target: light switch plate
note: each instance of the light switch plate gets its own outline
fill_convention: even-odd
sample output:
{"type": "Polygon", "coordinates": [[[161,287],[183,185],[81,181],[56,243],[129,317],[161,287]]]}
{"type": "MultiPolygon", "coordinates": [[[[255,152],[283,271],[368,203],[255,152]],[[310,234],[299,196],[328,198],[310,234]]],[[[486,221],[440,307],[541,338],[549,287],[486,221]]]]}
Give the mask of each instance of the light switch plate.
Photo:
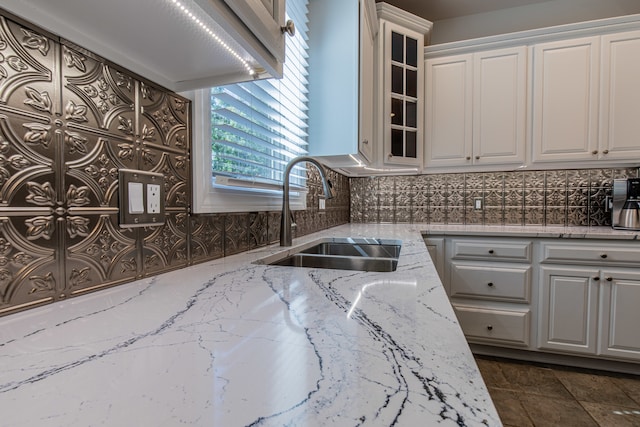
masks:
{"type": "Polygon", "coordinates": [[[119,219],[120,227],[125,228],[155,226],[164,224],[165,220],[164,207],[164,174],[130,169],[119,169],[119,219]]]}

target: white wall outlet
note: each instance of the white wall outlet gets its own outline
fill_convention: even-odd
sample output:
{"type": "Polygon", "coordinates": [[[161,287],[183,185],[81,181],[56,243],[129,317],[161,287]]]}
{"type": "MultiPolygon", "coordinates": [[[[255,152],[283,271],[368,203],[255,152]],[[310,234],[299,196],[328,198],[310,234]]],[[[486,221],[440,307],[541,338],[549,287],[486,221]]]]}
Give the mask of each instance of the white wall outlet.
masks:
{"type": "Polygon", "coordinates": [[[147,213],[154,214],[160,213],[160,185],[156,184],[147,184],[146,189],[147,187],[147,213]]]}
{"type": "Polygon", "coordinates": [[[474,199],[474,210],[482,210],[483,208],[483,198],[481,197],[477,197],[475,198],[474,199]]]}

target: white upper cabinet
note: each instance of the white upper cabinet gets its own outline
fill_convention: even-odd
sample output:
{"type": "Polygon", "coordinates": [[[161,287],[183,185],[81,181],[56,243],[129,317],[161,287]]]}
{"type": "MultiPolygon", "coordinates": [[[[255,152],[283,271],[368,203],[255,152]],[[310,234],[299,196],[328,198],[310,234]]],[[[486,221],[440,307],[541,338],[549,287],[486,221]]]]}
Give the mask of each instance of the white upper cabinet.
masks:
{"type": "Polygon", "coordinates": [[[527,74],[527,47],[521,46],[474,54],[473,143],[473,163],[479,165],[508,164],[522,164],[525,160],[527,74]]]}
{"type": "Polygon", "coordinates": [[[359,105],[360,109],[359,114],[359,129],[358,148],[365,161],[370,162],[374,161],[374,142],[375,98],[375,92],[376,88],[374,71],[375,69],[375,41],[378,31],[378,23],[375,14],[375,10],[372,3],[367,1],[362,4],[360,8],[360,42],[360,55],[359,105]]]}
{"type": "Polygon", "coordinates": [[[527,71],[527,47],[516,47],[436,58],[426,60],[426,114],[425,165],[427,169],[432,168],[458,166],[504,165],[521,164],[525,162],[527,71]]]}
{"type": "Polygon", "coordinates": [[[463,54],[449,57],[430,59],[426,60],[426,131],[425,146],[426,154],[425,164],[426,168],[471,164],[473,122],[472,124],[473,94],[473,54],[463,54]]]}
{"type": "Polygon", "coordinates": [[[602,36],[602,59],[600,127],[600,146],[599,151],[603,159],[612,160],[619,160],[640,159],[640,31],[632,31],[602,36]]]}
{"type": "Polygon", "coordinates": [[[280,29],[284,24],[285,0],[108,0],[4,0],[1,6],[11,13],[52,33],[87,49],[109,61],[126,68],[144,78],[174,91],[181,91],[251,80],[255,78],[281,77],[284,57],[284,35],[280,29]]]}
{"type": "Polygon", "coordinates": [[[381,112],[377,132],[380,165],[414,166],[420,168],[423,160],[424,100],[424,44],[425,36],[432,27],[431,23],[385,3],[378,3],[377,7],[380,26],[378,41],[379,98],[377,105],[381,112]]]}
{"type": "Polygon", "coordinates": [[[533,48],[533,59],[534,63],[533,78],[533,161],[565,161],[588,160],[598,157],[598,117],[599,95],[600,37],[595,36],[576,39],[537,44],[533,48]]]}
{"type": "Polygon", "coordinates": [[[309,155],[324,157],[326,163],[334,167],[354,165],[354,159],[365,162],[372,161],[375,92],[374,69],[374,39],[377,35],[378,27],[373,0],[323,0],[311,2],[309,7],[310,51],[314,53],[309,57],[309,155]]]}
{"type": "Polygon", "coordinates": [[[640,158],[640,53],[640,14],[547,28],[425,47],[425,141],[424,172],[510,170],[523,166],[539,169],[566,167],[616,167],[637,165],[640,158]]]}
{"type": "MultiPolygon", "coordinates": [[[[285,19],[285,0],[223,0],[251,31],[277,61],[283,63],[285,59],[285,44],[283,32],[287,30],[285,19]]],[[[288,30],[295,31],[295,22],[288,30]]]]}

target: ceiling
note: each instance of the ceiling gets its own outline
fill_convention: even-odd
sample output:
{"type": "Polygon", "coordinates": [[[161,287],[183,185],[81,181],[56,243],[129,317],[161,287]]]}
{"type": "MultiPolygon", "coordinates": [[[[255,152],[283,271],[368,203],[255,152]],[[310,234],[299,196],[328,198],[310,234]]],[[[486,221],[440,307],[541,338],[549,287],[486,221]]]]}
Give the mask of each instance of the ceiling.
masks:
{"type": "Polygon", "coordinates": [[[550,0],[384,0],[385,2],[431,21],[435,21],[488,12],[508,8],[528,5],[538,3],[543,3],[550,0]]]}

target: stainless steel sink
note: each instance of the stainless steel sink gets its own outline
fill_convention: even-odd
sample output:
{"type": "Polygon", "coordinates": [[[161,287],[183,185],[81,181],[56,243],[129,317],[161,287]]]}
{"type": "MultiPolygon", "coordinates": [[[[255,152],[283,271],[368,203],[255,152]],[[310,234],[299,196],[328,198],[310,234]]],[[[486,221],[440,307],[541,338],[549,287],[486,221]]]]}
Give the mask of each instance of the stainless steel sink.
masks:
{"type": "Polygon", "coordinates": [[[398,244],[385,244],[381,243],[377,244],[365,243],[326,242],[323,242],[301,251],[301,253],[308,254],[333,255],[338,256],[369,257],[398,258],[401,246],[398,244]]]}
{"type": "Polygon", "coordinates": [[[272,256],[255,261],[259,264],[299,267],[384,272],[396,271],[402,242],[398,240],[358,238],[327,238],[312,242],[272,256]]]}

